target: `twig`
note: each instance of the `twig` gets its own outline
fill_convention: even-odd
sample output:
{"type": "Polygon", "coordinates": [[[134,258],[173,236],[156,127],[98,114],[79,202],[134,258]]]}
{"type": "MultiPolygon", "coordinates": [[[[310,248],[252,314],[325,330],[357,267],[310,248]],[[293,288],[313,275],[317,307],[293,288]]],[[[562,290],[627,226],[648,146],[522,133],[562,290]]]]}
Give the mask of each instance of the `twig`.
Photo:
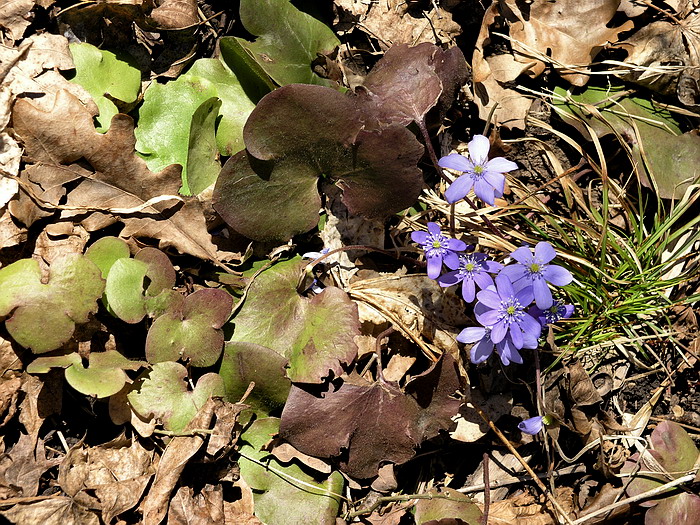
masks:
{"type": "MultiPolygon", "coordinates": [[[[544,479],[555,478],[567,475],[586,473],[586,466],[582,464],[568,466],[557,470],[550,473],[540,473],[536,475],[540,479],[544,479]]],[[[505,479],[491,481],[488,488],[492,489],[499,488],[532,480],[530,475],[522,475],[520,476],[511,476],[505,479]]],[[[460,488],[456,490],[461,493],[468,493],[477,492],[485,490],[485,485],[482,483],[460,488]]]]}
{"type": "Polygon", "coordinates": [[[490,493],[489,470],[489,456],[487,452],[483,452],[483,466],[484,500],[482,520],[482,525],[488,525],[488,518],[490,507],[490,493]]]}
{"type": "Polygon", "coordinates": [[[487,423],[501,441],[518,460],[552,505],[559,514],[559,518],[564,521],[569,525],[573,525],[573,523],[554,496],[549,491],[529,465],[508,440],[493,422],[476,404],[475,408],[480,417],[487,423]]]}
{"type": "Polygon", "coordinates": [[[697,474],[693,472],[692,473],[650,490],[646,492],[627,498],[601,508],[570,523],[570,525],[578,525],[587,521],[592,518],[609,512],[617,508],[625,505],[657,496],[671,489],[688,482],[692,482],[697,474]]]}

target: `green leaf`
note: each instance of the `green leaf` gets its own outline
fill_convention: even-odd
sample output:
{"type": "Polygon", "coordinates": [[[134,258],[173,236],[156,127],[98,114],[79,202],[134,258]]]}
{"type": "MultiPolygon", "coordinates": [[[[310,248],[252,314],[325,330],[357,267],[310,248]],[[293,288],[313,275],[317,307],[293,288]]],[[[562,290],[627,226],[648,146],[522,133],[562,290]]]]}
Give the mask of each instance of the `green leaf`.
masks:
{"type": "Polygon", "coordinates": [[[416,523],[424,523],[432,521],[436,523],[443,519],[448,519],[452,523],[463,523],[466,525],[481,525],[483,516],[479,508],[468,496],[450,488],[445,487],[441,489],[433,488],[427,493],[435,498],[419,500],[415,506],[415,517],[416,523]]]}
{"type": "Polygon", "coordinates": [[[47,373],[52,368],[65,368],[65,378],[72,387],[81,393],[99,398],[108,397],[120,391],[126,383],[127,377],[124,370],[137,370],[147,363],[139,361],[131,361],[115,350],[110,350],[103,352],[91,353],[89,357],[89,367],[85,368],[78,353],[72,353],[60,356],[46,356],[35,359],[27,368],[27,372],[33,374],[47,373]]]}
{"type": "Polygon", "coordinates": [[[224,37],[219,40],[220,59],[232,70],[239,80],[243,89],[251,100],[256,103],[264,96],[268,93],[272,91],[277,87],[271,80],[269,76],[257,63],[240,43],[236,37],[224,37]]]}
{"type": "Polygon", "coordinates": [[[224,336],[221,328],[230,316],[234,300],[226,291],[217,289],[200,289],[186,297],[182,303],[156,319],[150,329],[146,341],[146,358],[152,363],[182,359],[187,360],[191,366],[204,367],[214,365],[221,354],[224,342],[224,336]]]}
{"type": "Polygon", "coordinates": [[[271,525],[280,524],[302,523],[306,525],[328,525],[335,524],[339,508],[344,482],[342,475],[338,472],[334,472],[320,481],[310,475],[294,462],[284,466],[269,453],[262,449],[279,430],[279,419],[275,418],[257,419],[241,436],[241,457],[239,461],[241,476],[253,490],[255,505],[255,515],[263,522],[271,525]]]}
{"type": "Polygon", "coordinates": [[[215,183],[221,168],[218,158],[218,151],[215,134],[215,124],[222,102],[217,98],[213,97],[203,102],[196,110],[192,118],[189,139],[186,173],[187,179],[181,193],[197,195],[215,183]]]}
{"type": "Polygon", "coordinates": [[[210,132],[211,118],[195,118],[196,111],[208,100],[215,97],[221,100],[220,115],[215,135],[219,153],[228,156],[243,149],[242,129],[254,105],[244,92],[235,75],[217,59],[199,59],[187,73],[166,84],[152,84],[144,94],[144,102],[139,111],[139,125],[135,130],[137,151],[142,154],[150,170],[159,171],[171,164],[180,164],[183,168],[182,176],[184,190],[188,189],[188,158],[192,153],[190,149],[190,137],[210,132]]]}
{"type": "Polygon", "coordinates": [[[87,323],[89,315],[97,311],[97,300],[103,293],[105,286],[100,270],[92,261],[82,255],[71,254],[57,258],[51,266],[46,284],[42,284],[42,274],[37,261],[30,259],[22,259],[0,270],[0,318],[13,314],[6,322],[6,328],[16,342],[36,353],[42,353],[59,348],[70,339],[74,331],[76,323],[87,323]]]}
{"type": "Polygon", "coordinates": [[[253,42],[242,39],[237,40],[251,55],[263,70],[280,85],[297,83],[329,85],[328,81],[319,77],[313,72],[311,64],[319,54],[326,55],[331,54],[340,42],[330,28],[314,18],[300,11],[287,0],[240,0],[240,19],[246,30],[258,38],[253,42]]]}
{"type": "Polygon", "coordinates": [[[114,263],[119,259],[130,257],[130,251],[126,242],[120,238],[114,237],[103,237],[91,245],[85,253],[85,256],[93,262],[101,271],[103,279],[106,279],[109,272],[114,263]]]}
{"type": "Polygon", "coordinates": [[[107,276],[105,292],[106,305],[113,314],[128,323],[134,324],[139,322],[148,314],[162,313],[170,303],[177,300],[178,294],[171,290],[175,283],[176,279],[175,271],[168,257],[160,250],[148,247],[139,251],[133,259],[125,258],[116,260],[112,265],[107,276]],[[146,276],[149,281],[148,287],[144,288],[146,276]]]}
{"type": "Polygon", "coordinates": [[[343,371],[342,364],[350,363],[355,357],[358,350],[353,338],[360,333],[357,307],[341,289],[329,286],[321,293],[311,298],[302,297],[296,290],[297,282],[306,263],[298,257],[288,261],[278,263],[258,276],[249,288],[247,300],[233,320],[235,328],[231,342],[252,343],[266,347],[289,360],[287,375],[293,382],[320,383],[332,373],[338,377],[343,371]]]}
{"type": "Polygon", "coordinates": [[[266,347],[251,343],[233,342],[226,343],[220,371],[226,390],[226,398],[232,402],[238,402],[246,392],[252,381],[255,385],[245,401],[257,414],[267,416],[271,411],[283,408],[286,401],[292,384],[285,374],[285,366],[288,360],[276,352],[266,347]]]}
{"type": "Polygon", "coordinates": [[[75,76],[71,81],[80,85],[89,92],[99,109],[98,124],[97,131],[104,133],[108,130],[113,116],[119,112],[118,108],[110,98],[116,99],[126,103],[135,102],[141,87],[141,72],[132,65],[133,59],[127,55],[122,53],[118,55],[106,50],[101,50],[88,43],[71,43],[69,47],[75,64],[76,72],[75,76]]]}
{"type": "MultiPolygon", "coordinates": [[[[590,138],[590,134],[580,120],[587,122],[597,136],[601,137],[614,132],[627,144],[631,151],[631,157],[636,165],[636,171],[643,185],[651,188],[655,186],[659,196],[665,199],[677,199],[683,196],[686,189],[698,179],[697,167],[700,163],[700,137],[692,133],[681,134],[679,126],[669,111],[658,107],[651,101],[636,97],[619,96],[619,91],[590,87],[578,95],[569,95],[573,102],[553,101],[554,106],[561,108],[563,118],[579,130],[585,137],[590,138]],[[595,112],[590,111],[592,107],[596,108],[595,112]]],[[[554,92],[562,97],[567,95],[563,89],[559,88],[554,92]]]]}
{"type": "Polygon", "coordinates": [[[173,362],[156,363],[149,372],[142,374],[132,386],[127,398],[133,409],[140,416],[145,419],[156,418],[162,423],[165,429],[176,433],[182,431],[211,396],[224,396],[223,383],[220,376],[214,373],[206,374],[200,377],[193,391],[188,391],[187,370],[183,365],[173,362]]]}

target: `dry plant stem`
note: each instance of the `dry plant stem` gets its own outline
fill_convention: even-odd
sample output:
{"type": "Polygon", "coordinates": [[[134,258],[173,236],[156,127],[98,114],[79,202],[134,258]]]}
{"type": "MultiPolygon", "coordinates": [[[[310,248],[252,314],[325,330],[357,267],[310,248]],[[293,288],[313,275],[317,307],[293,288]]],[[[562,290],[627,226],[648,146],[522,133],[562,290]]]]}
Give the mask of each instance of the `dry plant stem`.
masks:
{"type": "Polygon", "coordinates": [[[482,521],[482,525],[488,525],[488,519],[490,503],[490,493],[489,470],[489,455],[485,452],[483,455],[483,472],[484,494],[484,501],[482,521]]]}
{"type": "Polygon", "coordinates": [[[573,525],[573,523],[565,511],[543,483],[538,476],[524,459],[517,451],[510,442],[484,412],[475,404],[475,408],[480,417],[487,423],[501,441],[518,460],[550,502],[555,509],[559,514],[559,519],[564,521],[569,525],[573,525]]]}
{"type": "MultiPolygon", "coordinates": [[[[555,479],[562,476],[574,474],[581,474],[587,472],[587,467],[582,464],[578,464],[565,467],[555,470],[550,473],[541,473],[536,475],[540,479],[555,479]]],[[[489,489],[493,489],[521,483],[531,480],[531,476],[527,475],[511,476],[505,479],[493,481],[489,483],[489,489]]],[[[468,493],[477,492],[485,490],[484,483],[459,488],[457,491],[461,493],[468,493]]]]}
{"type": "Polygon", "coordinates": [[[624,499],[597,510],[570,523],[570,525],[578,525],[584,523],[594,517],[610,512],[616,508],[632,503],[655,497],[669,490],[685,483],[692,482],[696,476],[695,472],[691,473],[648,491],[632,497],[624,499]]]}

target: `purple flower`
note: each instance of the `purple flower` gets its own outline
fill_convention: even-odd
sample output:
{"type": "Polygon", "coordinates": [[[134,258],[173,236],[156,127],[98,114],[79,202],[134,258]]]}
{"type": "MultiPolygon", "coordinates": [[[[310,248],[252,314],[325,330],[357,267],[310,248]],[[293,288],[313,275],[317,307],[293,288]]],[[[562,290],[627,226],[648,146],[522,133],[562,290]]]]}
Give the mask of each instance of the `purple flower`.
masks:
{"type": "Polygon", "coordinates": [[[557,256],[554,249],[548,242],[539,242],[536,246],[533,255],[529,247],[522,246],[510,254],[518,263],[506,266],[500,273],[510,278],[516,286],[532,286],[536,304],[542,311],[551,307],[553,303],[552,295],[547,283],[548,282],[556,286],[565,286],[572,282],[573,278],[572,274],[562,266],[547,264],[557,256]]]}
{"type": "Polygon", "coordinates": [[[443,287],[449,287],[462,281],[462,295],[465,301],[469,303],[473,302],[475,298],[475,284],[482,290],[494,285],[493,279],[489,273],[497,273],[504,267],[501,264],[488,260],[486,254],[476,252],[468,254],[459,254],[459,268],[438,277],[438,283],[443,287]]]}
{"type": "Polygon", "coordinates": [[[574,305],[570,304],[563,304],[560,300],[555,300],[551,306],[544,310],[540,309],[537,305],[533,306],[528,310],[528,314],[538,320],[543,327],[556,322],[561,319],[570,318],[574,311],[574,305]]]}
{"type": "Polygon", "coordinates": [[[427,259],[427,270],[428,276],[432,279],[439,277],[442,267],[443,260],[450,268],[457,268],[459,265],[458,252],[466,249],[466,244],[462,241],[448,237],[442,234],[439,226],[433,222],[427,223],[428,232],[422,231],[415,231],[411,233],[411,239],[415,242],[422,245],[427,259]]]}
{"type": "Polygon", "coordinates": [[[518,424],[518,428],[523,432],[531,435],[535,435],[541,431],[543,427],[543,416],[536,416],[522,421],[518,424]]]}
{"type": "Polygon", "coordinates": [[[477,321],[485,327],[491,327],[490,339],[497,344],[504,340],[510,334],[510,341],[506,345],[512,344],[512,347],[518,350],[524,347],[525,341],[539,338],[542,326],[536,320],[525,312],[525,308],[533,301],[533,290],[531,286],[527,286],[516,292],[509,278],[501,272],[495,279],[496,287],[478,292],[477,297],[478,301],[474,311],[477,321]]]}
{"type": "Polygon", "coordinates": [[[454,153],[440,159],[438,163],[441,167],[463,172],[463,174],[454,181],[445,192],[445,198],[450,203],[457,202],[466,196],[473,187],[475,195],[490,205],[494,205],[495,197],[501,197],[504,191],[505,181],[504,173],[517,169],[517,164],[502,157],[498,157],[488,160],[490,145],[488,138],[482,135],[475,135],[469,143],[469,157],[454,153]]]}
{"type": "Polygon", "coordinates": [[[303,260],[304,259],[311,259],[315,260],[318,259],[329,252],[331,250],[328,248],[324,248],[319,252],[307,252],[302,255],[303,260]]]}

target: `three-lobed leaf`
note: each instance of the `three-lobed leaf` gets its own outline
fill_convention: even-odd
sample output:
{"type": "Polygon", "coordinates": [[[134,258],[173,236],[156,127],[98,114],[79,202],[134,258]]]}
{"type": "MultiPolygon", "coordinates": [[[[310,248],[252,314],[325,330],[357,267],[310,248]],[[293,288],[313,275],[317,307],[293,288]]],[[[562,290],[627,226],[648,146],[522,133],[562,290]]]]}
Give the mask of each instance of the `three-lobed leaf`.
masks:
{"type": "Polygon", "coordinates": [[[100,270],[92,261],[82,255],[70,254],[56,258],[50,268],[47,283],[42,283],[42,273],[37,261],[32,259],[23,259],[0,269],[0,317],[11,315],[5,324],[8,331],[16,342],[36,353],[44,353],[58,348],[68,341],[74,332],[76,323],[87,323],[90,314],[97,312],[97,301],[103,293],[105,286],[100,270]]]}

